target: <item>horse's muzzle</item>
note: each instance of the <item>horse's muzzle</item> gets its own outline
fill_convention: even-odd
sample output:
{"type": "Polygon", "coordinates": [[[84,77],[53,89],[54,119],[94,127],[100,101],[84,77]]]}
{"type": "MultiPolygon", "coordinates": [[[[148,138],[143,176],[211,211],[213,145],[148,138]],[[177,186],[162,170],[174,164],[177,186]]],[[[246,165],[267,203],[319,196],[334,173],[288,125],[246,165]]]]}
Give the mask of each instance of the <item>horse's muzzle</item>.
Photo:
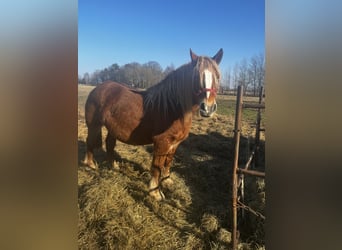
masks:
{"type": "Polygon", "coordinates": [[[206,103],[202,102],[200,105],[200,115],[203,117],[210,117],[215,113],[217,109],[217,105],[215,101],[214,104],[210,106],[209,107],[206,103]]]}

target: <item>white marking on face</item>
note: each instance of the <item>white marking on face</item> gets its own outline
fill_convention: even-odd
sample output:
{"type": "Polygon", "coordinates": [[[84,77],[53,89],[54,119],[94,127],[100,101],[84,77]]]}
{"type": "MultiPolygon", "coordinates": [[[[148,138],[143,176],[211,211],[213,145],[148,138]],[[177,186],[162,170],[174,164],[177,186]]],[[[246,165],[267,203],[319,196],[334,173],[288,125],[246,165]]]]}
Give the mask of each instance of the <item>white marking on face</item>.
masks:
{"type": "MultiPolygon", "coordinates": [[[[212,73],[208,70],[204,70],[205,86],[206,89],[211,89],[212,87],[212,73]]],[[[206,95],[207,99],[208,99],[210,95],[210,91],[206,91],[206,95]]]]}

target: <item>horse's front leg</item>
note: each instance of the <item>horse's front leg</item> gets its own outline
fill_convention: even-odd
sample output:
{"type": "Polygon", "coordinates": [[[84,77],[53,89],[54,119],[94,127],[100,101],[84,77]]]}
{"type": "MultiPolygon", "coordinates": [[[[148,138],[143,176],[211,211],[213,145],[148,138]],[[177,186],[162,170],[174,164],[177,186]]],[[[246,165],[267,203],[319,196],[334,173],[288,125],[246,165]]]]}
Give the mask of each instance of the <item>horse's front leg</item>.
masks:
{"type": "Polygon", "coordinates": [[[161,179],[160,181],[163,187],[170,189],[173,184],[173,181],[170,176],[170,170],[171,166],[174,156],[176,149],[178,145],[172,147],[166,156],[164,167],[162,170],[161,175],[161,179]]]}
{"type": "Polygon", "coordinates": [[[170,176],[170,170],[171,166],[177,147],[180,143],[176,143],[169,147],[166,153],[156,152],[154,154],[152,163],[151,172],[152,177],[150,182],[149,189],[150,195],[154,197],[157,200],[161,200],[165,198],[160,186],[161,184],[165,188],[171,189],[173,182],[170,176]]]}
{"type": "Polygon", "coordinates": [[[160,181],[162,170],[163,172],[166,156],[167,155],[156,155],[156,153],[153,157],[151,169],[151,179],[149,185],[149,194],[153,197],[158,201],[159,201],[165,198],[165,197],[160,188],[160,181]]]}

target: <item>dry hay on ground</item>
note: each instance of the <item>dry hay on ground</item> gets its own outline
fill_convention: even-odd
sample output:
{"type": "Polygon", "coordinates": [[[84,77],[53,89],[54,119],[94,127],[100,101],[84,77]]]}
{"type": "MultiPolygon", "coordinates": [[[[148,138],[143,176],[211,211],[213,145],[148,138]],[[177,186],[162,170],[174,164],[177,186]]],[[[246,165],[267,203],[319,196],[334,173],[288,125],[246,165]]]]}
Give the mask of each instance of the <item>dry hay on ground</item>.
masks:
{"type": "MultiPolygon", "coordinates": [[[[116,151],[120,157],[117,162],[119,170],[109,169],[106,163],[105,153],[103,149],[94,154],[100,166],[98,170],[91,170],[79,164],[78,176],[79,236],[79,249],[229,249],[229,244],[231,240],[230,223],[231,196],[230,191],[231,173],[233,158],[233,132],[234,118],[230,116],[217,114],[211,119],[195,117],[192,129],[188,139],[179,146],[171,169],[174,186],[165,190],[166,201],[157,202],[148,195],[148,182],[150,178],[149,168],[151,163],[152,145],[140,146],[132,146],[117,142],[116,151]]],[[[246,219],[240,229],[242,243],[238,246],[242,249],[258,249],[264,246],[264,224],[262,220],[246,213],[246,219]]],[[[246,178],[246,199],[247,204],[263,213],[265,204],[265,188],[264,181],[253,178],[246,178]]],[[[86,128],[84,122],[82,105],[79,109],[78,137],[79,162],[84,155],[85,149],[86,128]]],[[[241,159],[245,160],[249,146],[247,138],[243,138],[241,142],[241,159]]],[[[243,124],[244,134],[254,135],[249,124],[243,124]]]]}

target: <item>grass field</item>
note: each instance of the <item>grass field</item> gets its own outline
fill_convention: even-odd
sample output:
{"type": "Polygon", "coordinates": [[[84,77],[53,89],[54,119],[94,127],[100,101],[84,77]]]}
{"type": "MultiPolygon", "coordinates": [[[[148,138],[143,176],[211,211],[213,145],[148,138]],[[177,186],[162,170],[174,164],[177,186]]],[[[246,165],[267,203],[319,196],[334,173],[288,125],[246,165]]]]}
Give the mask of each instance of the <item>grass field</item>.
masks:
{"type": "MultiPolygon", "coordinates": [[[[116,161],[120,169],[115,171],[107,166],[104,148],[95,152],[95,157],[99,165],[99,170],[91,170],[84,166],[80,162],[85,153],[86,128],[84,118],[84,104],[88,94],[92,87],[79,85],[78,98],[79,104],[78,137],[79,166],[78,171],[79,249],[230,249],[229,244],[231,240],[230,230],[231,226],[231,201],[230,186],[233,157],[233,133],[235,106],[235,96],[217,96],[218,111],[213,118],[194,117],[193,125],[188,139],[181,143],[177,150],[171,170],[174,183],[172,188],[165,190],[166,199],[161,202],[154,201],[148,194],[149,169],[151,162],[152,145],[140,146],[132,146],[117,142],[115,150],[121,158],[116,161]]],[[[264,249],[264,222],[260,219],[251,214],[246,213],[245,219],[240,224],[240,249],[264,249]]],[[[248,205],[263,213],[265,208],[265,181],[254,178],[246,178],[245,200],[248,205]]],[[[240,158],[241,162],[246,159],[253,143],[254,131],[253,125],[257,113],[245,110],[243,114],[242,130],[244,137],[241,138],[240,158]]],[[[264,167],[264,156],[260,155],[260,167],[264,167]]],[[[261,152],[264,153],[264,136],[262,136],[261,152]]],[[[257,99],[247,99],[253,103],[257,99]]]]}

